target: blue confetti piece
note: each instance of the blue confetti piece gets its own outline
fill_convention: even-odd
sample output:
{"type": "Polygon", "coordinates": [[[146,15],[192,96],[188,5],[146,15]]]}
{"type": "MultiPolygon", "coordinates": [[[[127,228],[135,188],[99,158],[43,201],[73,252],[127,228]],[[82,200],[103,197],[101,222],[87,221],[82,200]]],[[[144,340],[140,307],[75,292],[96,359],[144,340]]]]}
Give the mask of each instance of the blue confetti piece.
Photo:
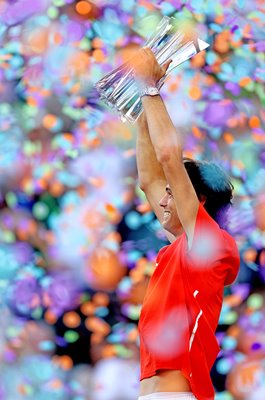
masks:
{"type": "Polygon", "coordinates": [[[233,72],[233,66],[232,68],[231,64],[227,63],[223,63],[221,66],[222,71],[227,73],[228,74],[232,74],[233,72]]]}
{"type": "Polygon", "coordinates": [[[214,64],[217,59],[217,55],[213,52],[212,51],[208,51],[207,53],[206,51],[206,62],[210,65],[214,64]]]}
{"type": "Polygon", "coordinates": [[[213,23],[212,23],[209,25],[212,30],[217,33],[219,33],[223,31],[223,27],[220,26],[220,25],[213,23]]]}
{"type": "Polygon", "coordinates": [[[125,222],[127,226],[131,229],[136,230],[142,225],[141,215],[135,211],[130,211],[125,217],[125,222]]]}

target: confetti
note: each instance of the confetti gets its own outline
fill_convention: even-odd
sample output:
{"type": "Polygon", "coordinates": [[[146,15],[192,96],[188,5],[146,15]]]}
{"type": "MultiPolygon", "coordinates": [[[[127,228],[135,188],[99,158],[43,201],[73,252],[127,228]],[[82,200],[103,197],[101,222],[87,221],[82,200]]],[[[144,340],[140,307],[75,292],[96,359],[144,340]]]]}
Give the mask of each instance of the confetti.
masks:
{"type": "MultiPolygon", "coordinates": [[[[265,375],[260,355],[264,352],[264,291],[265,273],[264,250],[265,246],[264,221],[265,166],[264,63],[264,19],[260,1],[236,1],[204,2],[200,0],[98,1],[67,0],[0,1],[0,97],[0,297],[1,313],[0,356],[3,361],[0,384],[0,397],[21,400],[26,398],[62,400],[68,398],[118,399],[118,385],[124,384],[125,400],[135,399],[138,394],[139,341],[137,323],[148,281],[155,268],[155,255],[166,239],[138,185],[135,163],[135,129],[120,123],[119,117],[101,104],[93,85],[103,76],[126,60],[147,38],[164,15],[175,16],[180,22],[189,19],[204,40],[210,43],[209,50],[173,71],[162,91],[174,124],[183,134],[185,155],[201,160],[220,162],[231,179],[234,187],[234,203],[229,214],[229,229],[237,241],[241,257],[241,269],[237,283],[226,290],[218,330],[222,352],[213,369],[213,379],[218,381],[216,398],[221,400],[245,397],[256,400],[264,398],[264,379],[253,383],[249,377],[265,375]],[[78,354],[84,354],[86,365],[78,363],[78,354]],[[115,373],[124,377],[122,383],[115,381],[115,373]]],[[[215,170],[205,170],[201,171],[205,180],[218,190],[225,186],[225,180],[216,180],[215,170]]],[[[157,332],[165,343],[177,344],[170,333],[173,316],[169,315],[164,332],[157,332]]],[[[163,351],[150,338],[149,345],[158,351],[163,351]]]]}

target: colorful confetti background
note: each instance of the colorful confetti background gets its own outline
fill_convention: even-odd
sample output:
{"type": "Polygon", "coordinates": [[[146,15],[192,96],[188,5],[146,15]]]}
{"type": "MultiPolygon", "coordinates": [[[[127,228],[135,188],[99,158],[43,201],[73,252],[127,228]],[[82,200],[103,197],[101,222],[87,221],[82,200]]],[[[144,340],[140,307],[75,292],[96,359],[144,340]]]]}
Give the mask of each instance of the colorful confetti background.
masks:
{"type": "Polygon", "coordinates": [[[221,346],[221,352],[211,372],[218,400],[261,400],[265,398],[265,316],[264,311],[265,251],[265,133],[264,0],[99,0],[91,1],[55,0],[0,0],[0,173],[0,372],[0,400],[137,400],[139,386],[139,340],[137,326],[143,296],[154,267],[156,252],[167,242],[138,185],[135,158],[135,127],[123,123],[99,101],[94,85],[104,75],[128,59],[138,47],[142,45],[164,15],[194,22],[202,39],[210,43],[210,48],[173,71],[162,92],[175,126],[182,130],[185,140],[185,155],[201,159],[215,160],[222,164],[232,177],[235,190],[234,206],[229,219],[229,229],[237,241],[241,255],[241,270],[236,283],[226,290],[217,336],[221,346]]]}

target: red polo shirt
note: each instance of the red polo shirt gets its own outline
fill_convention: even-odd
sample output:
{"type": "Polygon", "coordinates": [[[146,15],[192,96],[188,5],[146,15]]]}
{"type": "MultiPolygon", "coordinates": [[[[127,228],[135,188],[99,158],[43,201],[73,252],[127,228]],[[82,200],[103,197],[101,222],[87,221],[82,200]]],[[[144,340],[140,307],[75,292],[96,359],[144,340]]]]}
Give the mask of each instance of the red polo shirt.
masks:
{"type": "Polygon", "coordinates": [[[193,392],[198,400],[214,400],[214,390],[210,376],[210,371],[220,349],[214,334],[218,323],[222,304],[224,286],[233,283],[238,273],[240,260],[236,244],[233,238],[212,219],[200,203],[197,215],[193,240],[191,249],[189,251],[185,232],[171,244],[162,248],[157,255],[157,266],[150,280],[143,303],[139,322],[140,346],[141,380],[155,375],[158,369],[169,369],[180,370],[189,381],[193,392]]]}

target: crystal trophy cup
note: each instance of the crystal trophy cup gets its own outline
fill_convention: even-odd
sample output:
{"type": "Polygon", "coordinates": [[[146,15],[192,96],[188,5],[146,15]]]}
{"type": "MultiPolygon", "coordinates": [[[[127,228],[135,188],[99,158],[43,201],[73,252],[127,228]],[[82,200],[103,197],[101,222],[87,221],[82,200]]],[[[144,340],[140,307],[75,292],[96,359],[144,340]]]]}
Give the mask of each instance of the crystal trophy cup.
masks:
{"type": "MultiPolygon", "coordinates": [[[[158,90],[162,87],[167,77],[173,69],[209,46],[210,45],[200,39],[190,35],[186,30],[182,30],[178,27],[178,23],[176,19],[172,17],[163,17],[152,36],[147,40],[144,46],[151,48],[158,62],[161,66],[166,62],[171,59],[172,61],[166,73],[157,84],[158,90]]],[[[97,82],[95,86],[100,95],[101,100],[106,104],[117,111],[120,115],[123,122],[128,121],[131,123],[135,122],[143,110],[138,86],[134,77],[132,66],[127,62],[109,73],[97,82]]]]}

